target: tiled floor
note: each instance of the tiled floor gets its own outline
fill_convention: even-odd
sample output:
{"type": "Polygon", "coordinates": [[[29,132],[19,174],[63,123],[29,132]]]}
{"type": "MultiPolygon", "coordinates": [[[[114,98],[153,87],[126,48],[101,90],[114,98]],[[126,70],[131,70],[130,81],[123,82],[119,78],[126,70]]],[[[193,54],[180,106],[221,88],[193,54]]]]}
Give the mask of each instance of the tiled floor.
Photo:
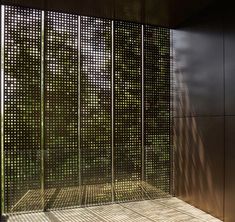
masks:
{"type": "Polygon", "coordinates": [[[221,221],[204,212],[195,208],[188,204],[176,198],[168,198],[166,199],[141,201],[109,205],[81,208],[55,211],[43,213],[39,213],[18,215],[10,216],[6,222],[100,222],[154,222],[152,221],[165,222],[219,222],[221,221]]]}

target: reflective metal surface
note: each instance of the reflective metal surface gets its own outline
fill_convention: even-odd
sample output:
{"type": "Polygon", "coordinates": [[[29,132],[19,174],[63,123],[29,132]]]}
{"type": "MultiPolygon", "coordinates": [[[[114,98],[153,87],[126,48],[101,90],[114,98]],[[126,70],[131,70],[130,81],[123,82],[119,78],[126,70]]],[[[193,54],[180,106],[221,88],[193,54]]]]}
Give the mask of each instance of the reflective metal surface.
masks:
{"type": "Polygon", "coordinates": [[[224,59],[225,65],[224,63],[225,69],[225,114],[228,115],[235,115],[235,86],[234,88],[235,78],[234,74],[235,72],[235,62],[234,64],[235,58],[235,19],[234,12],[231,8],[227,7],[224,11],[224,47],[225,45],[224,51],[225,55],[224,59]]]}
{"type": "Polygon", "coordinates": [[[225,47],[225,88],[225,111],[226,115],[225,134],[225,155],[226,153],[225,160],[226,165],[225,178],[225,222],[233,222],[235,217],[234,205],[235,199],[235,170],[234,172],[235,166],[235,151],[234,147],[235,143],[234,137],[235,129],[235,92],[234,88],[235,78],[234,79],[235,65],[234,61],[235,57],[235,30],[234,26],[235,22],[235,18],[233,8],[231,5],[227,5],[224,10],[225,42],[224,41],[225,47]]]}
{"type": "Polygon", "coordinates": [[[176,195],[191,204],[223,220],[224,214],[224,110],[225,97],[224,90],[224,46],[222,17],[215,8],[191,20],[181,28],[173,31],[173,70],[174,122],[174,139],[175,161],[175,187],[176,195]]]}
{"type": "Polygon", "coordinates": [[[213,215],[222,219],[224,215],[223,211],[224,185],[224,117],[193,117],[189,118],[174,118],[174,137],[175,159],[175,186],[176,196],[193,205],[213,215]]]}
{"type": "MultiPolygon", "coordinates": [[[[235,53],[235,31],[234,27],[235,21],[234,11],[231,3],[229,4],[219,5],[206,13],[202,14],[189,22],[182,28],[174,31],[174,101],[174,113],[175,117],[181,117],[174,119],[176,131],[175,138],[178,142],[175,147],[177,155],[180,159],[179,152],[182,157],[178,163],[176,160],[176,172],[184,175],[184,180],[175,179],[176,185],[177,195],[206,211],[210,205],[214,208],[211,212],[215,215],[222,217],[222,212],[224,208],[224,221],[233,222],[235,217],[234,210],[235,193],[234,184],[234,133],[235,97],[234,84],[235,80],[234,75],[235,67],[234,63],[235,53]],[[188,161],[186,157],[189,156],[193,147],[192,143],[195,139],[197,134],[195,132],[191,133],[193,125],[199,125],[199,133],[204,132],[202,138],[202,143],[198,143],[197,149],[199,153],[201,145],[208,155],[207,160],[216,160],[217,164],[210,164],[209,170],[205,175],[199,170],[197,174],[193,174],[196,167],[200,166],[196,158],[191,167],[187,168],[188,161]],[[212,189],[221,203],[216,206],[212,198],[203,202],[196,196],[200,196],[196,188],[188,188],[193,180],[197,181],[202,177],[204,181],[219,177],[221,181],[214,179],[209,183],[213,185],[212,189]],[[208,121],[216,118],[221,120],[225,119],[225,125],[221,123],[213,127],[208,121]],[[222,161],[225,165],[224,177],[221,171],[223,167],[222,161]],[[193,179],[186,178],[189,174],[193,175],[193,179]],[[224,206],[220,196],[224,195],[224,206]],[[223,138],[224,136],[224,143],[217,142],[223,138]],[[191,118],[180,118],[185,116],[191,116],[191,118]],[[188,169],[183,173],[183,168],[188,169]],[[226,186],[221,186],[223,181],[226,186]],[[213,136],[210,134],[218,134],[213,136]],[[225,151],[225,155],[221,154],[225,151]]],[[[206,195],[203,190],[202,194],[206,195]]]]}
{"type": "Polygon", "coordinates": [[[206,116],[216,116],[224,114],[224,87],[223,64],[223,40],[222,23],[219,16],[209,14],[210,16],[205,15],[194,20],[179,30],[173,30],[173,65],[174,109],[174,117],[197,116],[203,115],[206,116]]]}
{"type": "Polygon", "coordinates": [[[235,148],[234,150],[235,142],[235,136],[234,138],[235,130],[235,116],[228,116],[230,117],[226,117],[226,125],[225,132],[226,132],[225,136],[226,140],[225,153],[226,154],[225,158],[226,162],[225,169],[225,176],[226,174],[225,181],[225,222],[233,222],[235,217],[234,207],[235,195],[235,178],[234,174],[235,164],[235,148]]]}

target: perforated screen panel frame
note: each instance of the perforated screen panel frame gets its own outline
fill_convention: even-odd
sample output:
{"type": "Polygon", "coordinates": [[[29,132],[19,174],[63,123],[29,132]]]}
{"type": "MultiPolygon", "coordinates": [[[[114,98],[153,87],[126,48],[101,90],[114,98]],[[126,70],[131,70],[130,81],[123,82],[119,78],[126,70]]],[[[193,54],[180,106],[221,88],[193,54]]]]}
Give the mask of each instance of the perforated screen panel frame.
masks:
{"type": "Polygon", "coordinates": [[[11,213],[36,211],[121,202],[157,198],[169,196],[172,184],[172,168],[170,82],[170,33],[168,29],[128,22],[104,19],[11,6],[1,6],[1,95],[1,157],[2,213],[11,213]]]}

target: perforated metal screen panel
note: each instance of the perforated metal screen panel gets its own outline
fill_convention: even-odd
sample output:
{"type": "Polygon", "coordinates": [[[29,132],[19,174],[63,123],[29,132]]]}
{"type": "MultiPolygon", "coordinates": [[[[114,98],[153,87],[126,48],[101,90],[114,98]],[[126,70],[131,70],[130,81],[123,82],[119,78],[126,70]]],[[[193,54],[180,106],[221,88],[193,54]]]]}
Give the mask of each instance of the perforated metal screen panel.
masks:
{"type": "Polygon", "coordinates": [[[1,15],[1,130],[2,205],[4,213],[24,212],[80,206],[163,197],[169,195],[171,186],[171,150],[170,87],[170,34],[168,29],[160,28],[132,23],[95,18],[55,12],[49,12],[10,6],[2,6],[1,15]]]}
{"type": "Polygon", "coordinates": [[[81,17],[81,90],[80,88],[81,98],[80,102],[81,108],[81,177],[83,186],[90,185],[90,187],[87,186],[85,192],[87,198],[82,199],[82,204],[88,205],[87,204],[107,202],[111,202],[111,184],[112,180],[111,165],[112,160],[111,147],[112,132],[111,131],[111,48],[111,22],[112,21],[87,17],[81,17]]]}
{"type": "MultiPolygon", "coordinates": [[[[170,105],[170,46],[169,48],[170,40],[170,33],[168,29],[162,28],[157,28],[150,26],[145,26],[144,33],[144,50],[145,54],[144,63],[144,90],[145,112],[145,144],[146,182],[149,183],[167,193],[170,192],[171,162],[171,146],[170,142],[171,134],[170,105]]],[[[156,196],[156,193],[150,192],[150,195],[156,196]]]]}
{"type": "Polygon", "coordinates": [[[73,195],[65,192],[68,188],[74,187],[79,185],[79,160],[78,137],[78,49],[78,16],[46,11],[45,16],[45,151],[45,185],[47,193],[46,198],[46,208],[55,208],[73,206],[79,201],[79,192],[74,192],[73,195]],[[65,201],[60,201],[63,196],[65,201]]]}
{"type": "Polygon", "coordinates": [[[4,173],[5,189],[4,195],[5,197],[5,212],[18,211],[22,211],[37,210],[41,209],[41,202],[40,193],[34,197],[37,204],[33,204],[29,201],[21,205],[18,204],[26,193],[36,189],[40,189],[40,95],[41,55],[41,12],[37,10],[6,6],[4,14],[5,23],[4,36],[4,119],[4,149],[5,169],[4,173]]]}
{"type": "Polygon", "coordinates": [[[114,148],[114,156],[115,166],[114,170],[115,174],[115,199],[119,201],[137,199],[141,198],[136,193],[141,188],[137,185],[141,180],[141,154],[142,150],[141,141],[142,140],[141,135],[141,25],[124,22],[114,22],[115,32],[114,39],[115,45],[115,60],[114,93],[115,97],[114,101],[114,114],[115,118],[114,123],[114,131],[115,135],[114,148]]]}

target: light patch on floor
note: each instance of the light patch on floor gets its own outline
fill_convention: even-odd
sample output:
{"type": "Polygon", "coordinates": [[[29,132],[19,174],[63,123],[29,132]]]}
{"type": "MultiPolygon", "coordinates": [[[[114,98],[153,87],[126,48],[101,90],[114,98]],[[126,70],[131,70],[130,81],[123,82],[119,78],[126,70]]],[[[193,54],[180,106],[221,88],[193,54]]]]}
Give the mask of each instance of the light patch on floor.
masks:
{"type": "Polygon", "coordinates": [[[208,214],[176,198],[163,198],[165,199],[151,200],[141,201],[108,205],[81,208],[62,210],[47,212],[36,213],[16,215],[10,215],[6,222],[100,222],[151,222],[155,221],[160,222],[221,222],[220,220],[215,218],[208,214]]]}

